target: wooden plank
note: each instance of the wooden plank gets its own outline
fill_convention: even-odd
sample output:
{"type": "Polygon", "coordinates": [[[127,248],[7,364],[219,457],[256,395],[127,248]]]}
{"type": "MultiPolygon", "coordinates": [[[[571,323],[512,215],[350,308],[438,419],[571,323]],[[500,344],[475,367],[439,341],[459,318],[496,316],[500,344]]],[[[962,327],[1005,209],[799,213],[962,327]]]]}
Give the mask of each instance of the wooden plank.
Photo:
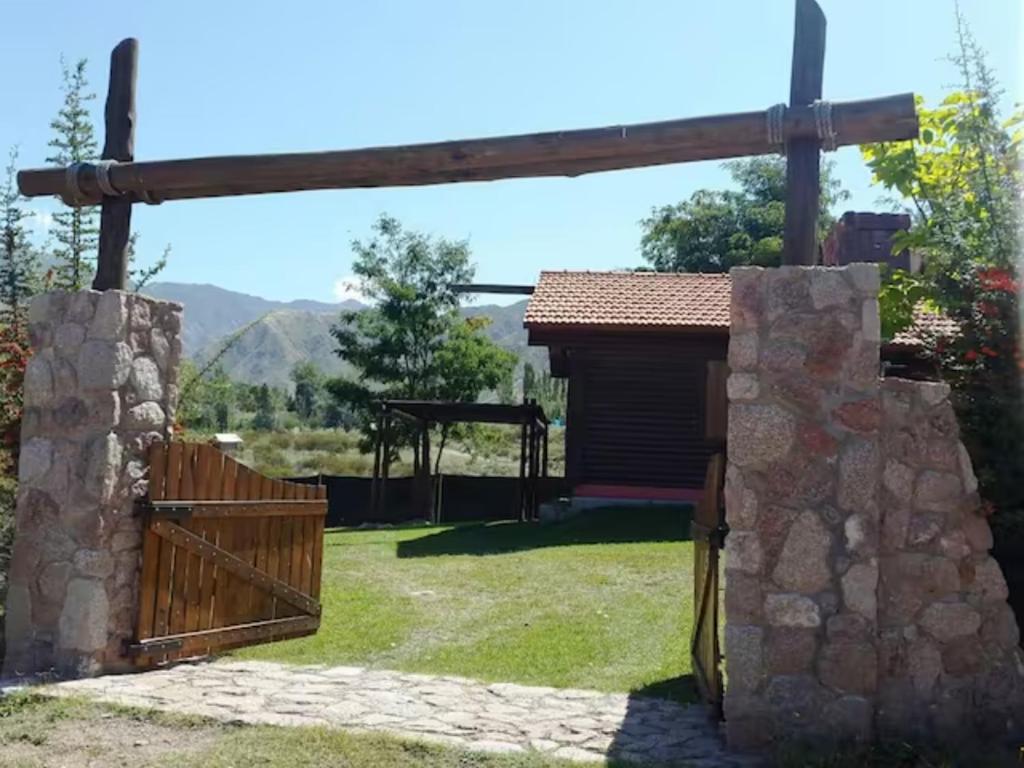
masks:
{"type": "MultiPolygon", "coordinates": [[[[817,224],[820,201],[820,140],[816,137],[791,138],[786,144],[787,164],[782,263],[789,265],[813,265],[817,259],[817,224]]],[[[790,108],[807,105],[821,98],[825,52],[826,22],[824,14],[814,0],[797,0],[791,77],[790,108]]]]}
{"type": "MultiPolygon", "coordinates": [[[[224,156],[121,164],[110,169],[113,186],[137,200],[137,194],[147,190],[166,200],[306,190],[419,185],[536,176],[575,176],[591,172],[771,153],[776,149],[767,142],[765,110],[651,123],[358,150],[250,156],[224,156]]],[[[916,138],[918,128],[913,93],[834,105],[835,122],[839,127],[839,143],[846,145],[916,138]]],[[[66,187],[66,170],[60,167],[19,171],[19,190],[28,197],[59,195],[66,187]]],[[[813,112],[805,104],[788,110],[783,123],[785,140],[817,136],[813,112]]],[[[78,182],[88,202],[99,202],[95,166],[85,163],[78,172],[78,182]]]]}
{"type": "MultiPolygon", "coordinates": [[[[134,147],[136,112],[136,87],[139,45],[137,40],[129,38],[120,42],[112,51],[107,97],[105,105],[105,142],[101,156],[103,160],[130,162],[134,159],[134,147]]],[[[104,197],[102,201],[96,272],[92,286],[94,290],[126,289],[131,230],[132,199],[127,197],[104,197]]]]}
{"type": "Polygon", "coordinates": [[[316,601],[281,580],[276,579],[244,562],[235,555],[219,547],[213,547],[207,542],[181,526],[165,521],[155,521],[153,527],[158,535],[177,546],[200,555],[205,559],[214,561],[222,569],[236,576],[242,583],[252,583],[263,589],[271,592],[278,598],[311,615],[320,615],[320,606],[316,601]]]}
{"type": "Polygon", "coordinates": [[[236,499],[236,485],[238,477],[239,466],[234,460],[227,456],[223,456],[223,461],[222,484],[219,498],[226,500],[232,500],[236,499]]]}
{"type": "MultiPolygon", "coordinates": [[[[172,542],[162,539],[160,543],[159,554],[159,563],[156,584],[155,612],[153,624],[153,636],[158,637],[166,635],[169,629],[172,597],[171,592],[171,584],[175,554],[175,548],[172,542]]],[[[158,527],[161,521],[152,521],[151,530],[159,535],[158,527]]]]}
{"type": "Polygon", "coordinates": [[[188,500],[196,498],[195,489],[195,467],[197,446],[195,444],[185,443],[182,446],[182,471],[179,492],[180,498],[188,500]]]}
{"type": "Polygon", "coordinates": [[[142,563],[140,572],[139,591],[139,608],[136,627],[136,636],[141,639],[152,637],[154,633],[154,618],[157,593],[160,544],[160,538],[150,530],[147,519],[143,536],[142,551],[142,563]]]}
{"type": "Polygon", "coordinates": [[[214,447],[204,444],[198,444],[196,448],[195,491],[197,499],[212,499],[216,497],[210,491],[210,487],[214,447]]]}
{"type": "Polygon", "coordinates": [[[182,442],[174,441],[169,444],[167,453],[166,486],[166,494],[165,498],[168,500],[180,500],[180,490],[183,452],[184,448],[182,442]]]}
{"type": "MultiPolygon", "coordinates": [[[[282,519],[279,515],[268,519],[267,548],[265,571],[271,578],[279,578],[282,531],[282,519]]],[[[269,602],[264,607],[269,613],[270,618],[276,617],[276,601],[271,594],[269,602]]]]}
{"type": "Polygon", "coordinates": [[[312,553],[311,578],[310,588],[308,594],[315,598],[319,598],[321,590],[325,517],[314,518],[313,542],[312,553]]]}
{"type": "MultiPolygon", "coordinates": [[[[171,632],[198,630],[200,609],[200,583],[202,567],[202,560],[193,553],[184,553],[184,559],[179,554],[179,561],[183,560],[184,567],[175,571],[174,591],[176,598],[180,598],[182,604],[180,609],[172,612],[171,632]],[[178,617],[179,625],[174,621],[178,617]]],[[[196,498],[195,469],[198,445],[186,442],[183,447],[180,494],[183,499],[192,499],[196,498]]],[[[205,535],[201,521],[190,522],[189,527],[199,536],[205,535]]]]}
{"type": "MultiPolygon", "coordinates": [[[[177,634],[186,630],[187,583],[190,561],[193,557],[188,551],[176,550],[174,556],[171,577],[170,600],[170,610],[167,633],[177,634]]],[[[171,445],[170,462],[169,491],[174,499],[191,499],[194,495],[193,478],[191,468],[194,448],[192,444],[177,442],[171,445]]]]}
{"type": "Polygon", "coordinates": [[[149,454],[150,468],[148,491],[148,496],[151,501],[159,501],[165,498],[166,459],[167,444],[158,440],[151,445],[149,454]]]}
{"type": "Polygon", "coordinates": [[[225,629],[218,629],[187,633],[163,638],[159,641],[141,642],[129,646],[129,652],[139,656],[153,656],[162,655],[169,646],[173,647],[176,656],[183,657],[205,653],[210,649],[219,650],[229,647],[270,641],[310,634],[316,631],[320,622],[317,617],[301,616],[277,620],[255,622],[225,629]]]}
{"type": "MultiPolygon", "coordinates": [[[[254,553],[255,537],[253,529],[257,520],[245,519],[232,516],[231,520],[235,530],[236,554],[243,561],[255,567],[255,557],[254,553]]],[[[231,624],[240,624],[253,619],[250,609],[253,598],[253,584],[245,584],[233,591],[230,609],[231,624]]],[[[235,498],[239,500],[249,500],[250,469],[246,466],[231,460],[236,466],[236,477],[235,498]]]]}

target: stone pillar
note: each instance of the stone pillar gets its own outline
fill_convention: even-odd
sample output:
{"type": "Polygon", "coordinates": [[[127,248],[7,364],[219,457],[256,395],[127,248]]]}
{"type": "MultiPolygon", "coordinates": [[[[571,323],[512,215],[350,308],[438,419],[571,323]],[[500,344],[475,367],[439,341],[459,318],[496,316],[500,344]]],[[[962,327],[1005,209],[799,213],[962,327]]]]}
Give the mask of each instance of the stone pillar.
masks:
{"type": "Polygon", "coordinates": [[[746,268],[733,270],[726,506],[730,532],[726,545],[726,654],[728,674],[725,708],[729,740],[736,746],[751,746],[777,733],[796,738],[823,735],[865,737],[870,734],[878,673],[875,653],[878,509],[873,496],[879,458],[877,385],[879,358],[878,272],[874,266],[858,265],[840,269],[746,268]]]}
{"type": "Polygon", "coordinates": [[[880,388],[883,417],[880,501],[883,509],[880,549],[879,620],[879,685],[876,723],[880,735],[925,740],[1010,736],[1024,737],[1024,665],[1017,622],[1007,600],[1008,588],[998,563],[991,557],[992,535],[977,493],[978,484],[967,452],[960,438],[947,384],[886,379],[880,388]]]}
{"type": "Polygon", "coordinates": [[[997,564],[986,554],[991,541],[986,522],[977,515],[976,483],[959,437],[946,385],[880,379],[879,277],[876,265],[857,264],[839,268],[734,268],[730,347],[728,462],[725,495],[727,524],[725,595],[726,723],[730,745],[744,749],[772,740],[867,740],[878,734],[947,739],[944,729],[960,717],[957,735],[969,734],[979,721],[998,722],[1003,734],[1020,728],[1012,713],[1022,689],[1017,629],[997,564]]]}
{"type": "Polygon", "coordinates": [[[34,353],[26,370],[15,536],[7,604],[5,676],[52,671],[62,675],[85,675],[127,667],[123,644],[133,634],[142,532],[133,501],[146,492],[147,448],[152,441],[169,437],[176,400],[182,306],[120,291],[88,292],[51,292],[35,298],[30,309],[30,337],[34,353]]]}

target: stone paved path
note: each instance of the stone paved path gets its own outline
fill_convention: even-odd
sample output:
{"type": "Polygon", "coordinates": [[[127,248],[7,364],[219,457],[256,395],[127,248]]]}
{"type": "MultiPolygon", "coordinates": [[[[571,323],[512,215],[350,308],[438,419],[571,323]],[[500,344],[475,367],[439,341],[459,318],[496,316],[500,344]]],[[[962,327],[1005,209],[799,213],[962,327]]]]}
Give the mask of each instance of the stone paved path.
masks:
{"type": "Polygon", "coordinates": [[[664,763],[705,768],[742,768],[756,764],[750,759],[727,754],[704,706],[683,706],[670,701],[580,690],[529,687],[512,684],[489,684],[453,677],[437,677],[346,667],[298,667],[271,663],[222,661],[189,664],[138,674],[70,681],[51,685],[45,690],[58,695],[84,695],[112,703],[201,715],[223,720],[290,726],[319,725],[360,730],[377,730],[484,751],[511,752],[533,750],[580,761],[599,761],[609,754],[644,765],[664,763]]]}

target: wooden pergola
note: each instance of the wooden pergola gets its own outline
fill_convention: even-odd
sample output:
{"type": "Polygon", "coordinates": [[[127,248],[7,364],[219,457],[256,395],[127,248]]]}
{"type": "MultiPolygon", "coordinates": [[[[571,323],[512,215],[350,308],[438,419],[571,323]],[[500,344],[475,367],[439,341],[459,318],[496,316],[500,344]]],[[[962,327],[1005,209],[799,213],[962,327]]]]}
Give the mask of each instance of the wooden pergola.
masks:
{"type": "Polygon", "coordinates": [[[439,507],[435,503],[431,473],[430,428],[460,423],[476,423],[521,425],[518,496],[519,521],[536,519],[539,505],[538,479],[548,475],[549,423],[542,407],[534,400],[527,400],[520,405],[431,401],[427,400],[383,400],[379,404],[375,442],[375,452],[371,501],[371,511],[375,516],[387,508],[387,488],[390,471],[392,420],[396,417],[406,420],[416,427],[414,450],[417,483],[414,504],[430,522],[438,522],[439,507]]]}
{"type": "Polygon", "coordinates": [[[126,288],[131,211],[133,204],[304,190],[385,187],[547,176],[576,176],[593,172],[782,152],[788,157],[783,259],[785,264],[813,264],[816,257],[816,229],[820,192],[820,150],[855,144],[917,138],[918,126],[913,93],[839,103],[822,101],[826,20],[815,0],[797,0],[789,102],[763,110],[661,122],[401,146],[307,153],[209,157],[155,161],[134,160],[138,42],[127,38],[113,50],[105,112],[106,138],[100,162],[20,171],[17,178],[20,191],[27,197],[58,195],[68,206],[102,205],[97,273],[92,287],[101,290],[126,288]]]}

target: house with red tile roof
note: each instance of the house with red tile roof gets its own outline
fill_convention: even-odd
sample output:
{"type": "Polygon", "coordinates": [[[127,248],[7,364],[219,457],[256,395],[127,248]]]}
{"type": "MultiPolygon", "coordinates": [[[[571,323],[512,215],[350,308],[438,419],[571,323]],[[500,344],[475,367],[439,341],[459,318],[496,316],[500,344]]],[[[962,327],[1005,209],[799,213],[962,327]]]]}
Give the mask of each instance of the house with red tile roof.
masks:
{"type": "Polygon", "coordinates": [[[707,462],[717,444],[706,436],[706,415],[708,362],[725,361],[728,344],[731,282],[728,275],[639,272],[542,272],[523,318],[530,344],[548,346],[552,375],[569,378],[566,439],[566,475],[577,497],[593,497],[684,501],[699,498],[707,462]]]}
{"type": "MultiPolygon", "coordinates": [[[[720,447],[725,418],[724,369],[729,337],[731,281],[727,274],[567,271],[544,271],[534,289],[523,319],[530,345],[547,346],[552,375],[569,379],[566,433],[566,476],[577,497],[690,501],[700,497],[708,459],[720,447]]],[[[909,255],[892,252],[888,244],[892,234],[910,223],[904,216],[847,213],[829,239],[826,260],[832,264],[883,261],[900,268],[912,264],[909,255]]],[[[883,359],[897,367],[899,374],[912,377],[927,370],[918,357],[925,340],[957,333],[949,318],[922,310],[917,313],[914,325],[882,348],[883,359]]]]}

